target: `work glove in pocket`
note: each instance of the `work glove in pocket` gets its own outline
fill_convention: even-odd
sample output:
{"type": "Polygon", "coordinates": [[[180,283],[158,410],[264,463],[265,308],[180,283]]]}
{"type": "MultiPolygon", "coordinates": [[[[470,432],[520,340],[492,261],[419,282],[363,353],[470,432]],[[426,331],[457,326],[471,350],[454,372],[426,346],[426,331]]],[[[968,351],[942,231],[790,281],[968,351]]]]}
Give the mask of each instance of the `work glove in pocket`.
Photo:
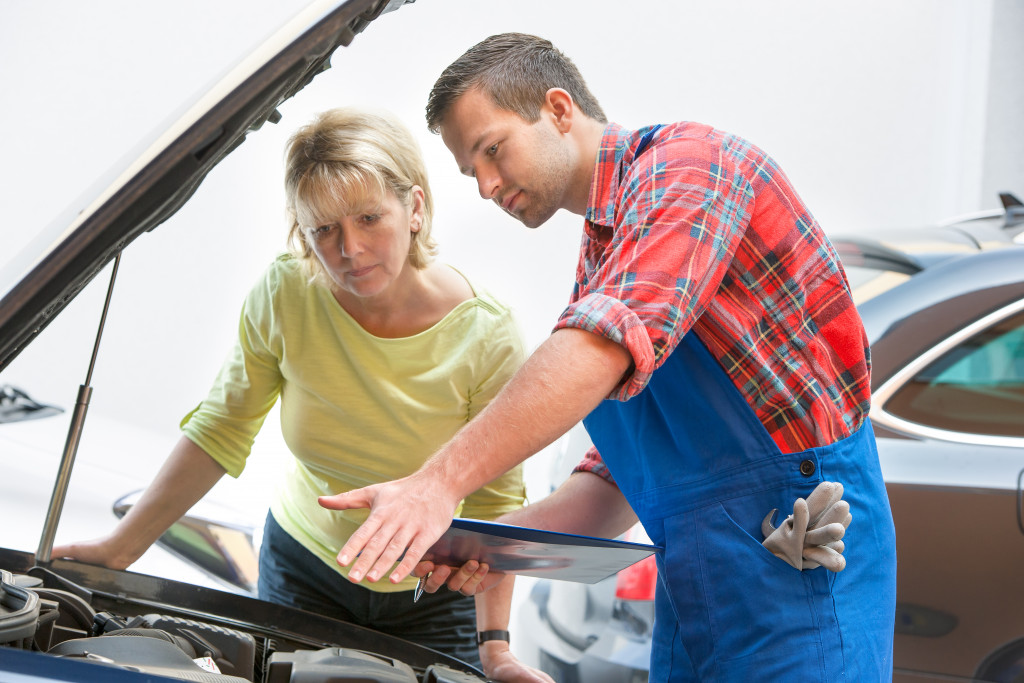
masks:
{"type": "Polygon", "coordinates": [[[845,548],[842,538],[852,519],[848,503],[842,499],[843,485],[837,482],[821,482],[806,500],[799,498],[795,501],[793,513],[777,528],[771,523],[778,510],[774,508],[762,521],[762,532],[765,537],[763,545],[774,554],[799,570],[821,567],[837,572],[845,568],[846,561],[842,554],[845,548]]]}

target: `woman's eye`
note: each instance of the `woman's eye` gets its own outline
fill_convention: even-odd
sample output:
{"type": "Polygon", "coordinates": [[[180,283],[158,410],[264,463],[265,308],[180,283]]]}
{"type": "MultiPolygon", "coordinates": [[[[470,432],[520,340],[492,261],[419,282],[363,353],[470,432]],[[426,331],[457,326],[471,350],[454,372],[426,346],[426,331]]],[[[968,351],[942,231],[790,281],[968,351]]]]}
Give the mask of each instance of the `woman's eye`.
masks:
{"type": "Polygon", "coordinates": [[[488,148],[487,153],[490,157],[496,155],[498,148],[498,144],[494,144],[488,148]]]}
{"type": "Polygon", "coordinates": [[[380,214],[367,214],[362,217],[363,223],[371,224],[377,222],[380,218],[380,214]]]}
{"type": "Polygon", "coordinates": [[[313,237],[318,239],[323,237],[327,235],[330,231],[332,226],[328,225],[323,225],[312,229],[311,233],[313,237]]]}

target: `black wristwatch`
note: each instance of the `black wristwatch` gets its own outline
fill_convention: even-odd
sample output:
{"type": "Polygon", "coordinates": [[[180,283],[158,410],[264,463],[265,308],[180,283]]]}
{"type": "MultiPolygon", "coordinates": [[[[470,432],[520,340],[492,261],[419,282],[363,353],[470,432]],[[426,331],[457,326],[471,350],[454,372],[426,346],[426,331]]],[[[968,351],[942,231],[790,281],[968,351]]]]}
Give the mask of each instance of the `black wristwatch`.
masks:
{"type": "Polygon", "coordinates": [[[510,642],[510,633],[506,630],[487,630],[477,632],[477,643],[480,645],[487,641],[500,640],[507,642],[510,642]]]}

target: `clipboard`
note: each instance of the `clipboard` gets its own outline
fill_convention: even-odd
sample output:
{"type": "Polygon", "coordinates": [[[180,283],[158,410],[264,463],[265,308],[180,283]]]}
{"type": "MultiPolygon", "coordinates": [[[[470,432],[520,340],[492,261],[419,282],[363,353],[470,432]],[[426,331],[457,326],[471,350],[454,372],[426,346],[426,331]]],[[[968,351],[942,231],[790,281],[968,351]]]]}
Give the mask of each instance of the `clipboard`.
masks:
{"type": "Polygon", "coordinates": [[[472,519],[454,519],[448,530],[427,552],[422,559],[436,563],[457,567],[472,559],[488,564],[491,570],[504,573],[584,583],[596,583],[660,551],[658,546],[521,527],[472,519]]]}

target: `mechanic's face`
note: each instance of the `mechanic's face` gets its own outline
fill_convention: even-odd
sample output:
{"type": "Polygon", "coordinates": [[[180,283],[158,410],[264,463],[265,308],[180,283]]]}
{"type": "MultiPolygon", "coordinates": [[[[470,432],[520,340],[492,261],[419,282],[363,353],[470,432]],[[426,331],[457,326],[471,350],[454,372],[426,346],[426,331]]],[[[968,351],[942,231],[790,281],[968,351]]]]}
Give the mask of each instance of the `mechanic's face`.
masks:
{"type": "Polygon", "coordinates": [[[352,295],[362,299],[374,298],[392,291],[414,269],[409,262],[412,233],[418,231],[421,224],[423,207],[423,191],[415,186],[412,192],[412,207],[407,207],[390,191],[382,202],[370,195],[350,206],[298,206],[307,241],[337,289],[340,296],[352,295]]]}
{"type": "Polygon", "coordinates": [[[571,179],[571,157],[567,141],[543,108],[540,120],[532,124],[511,111],[497,107],[481,89],[472,89],[460,96],[453,104],[440,128],[441,137],[459,165],[460,172],[476,179],[481,197],[495,201],[501,208],[530,228],[539,227],[564,205],[565,195],[571,179]]]}

